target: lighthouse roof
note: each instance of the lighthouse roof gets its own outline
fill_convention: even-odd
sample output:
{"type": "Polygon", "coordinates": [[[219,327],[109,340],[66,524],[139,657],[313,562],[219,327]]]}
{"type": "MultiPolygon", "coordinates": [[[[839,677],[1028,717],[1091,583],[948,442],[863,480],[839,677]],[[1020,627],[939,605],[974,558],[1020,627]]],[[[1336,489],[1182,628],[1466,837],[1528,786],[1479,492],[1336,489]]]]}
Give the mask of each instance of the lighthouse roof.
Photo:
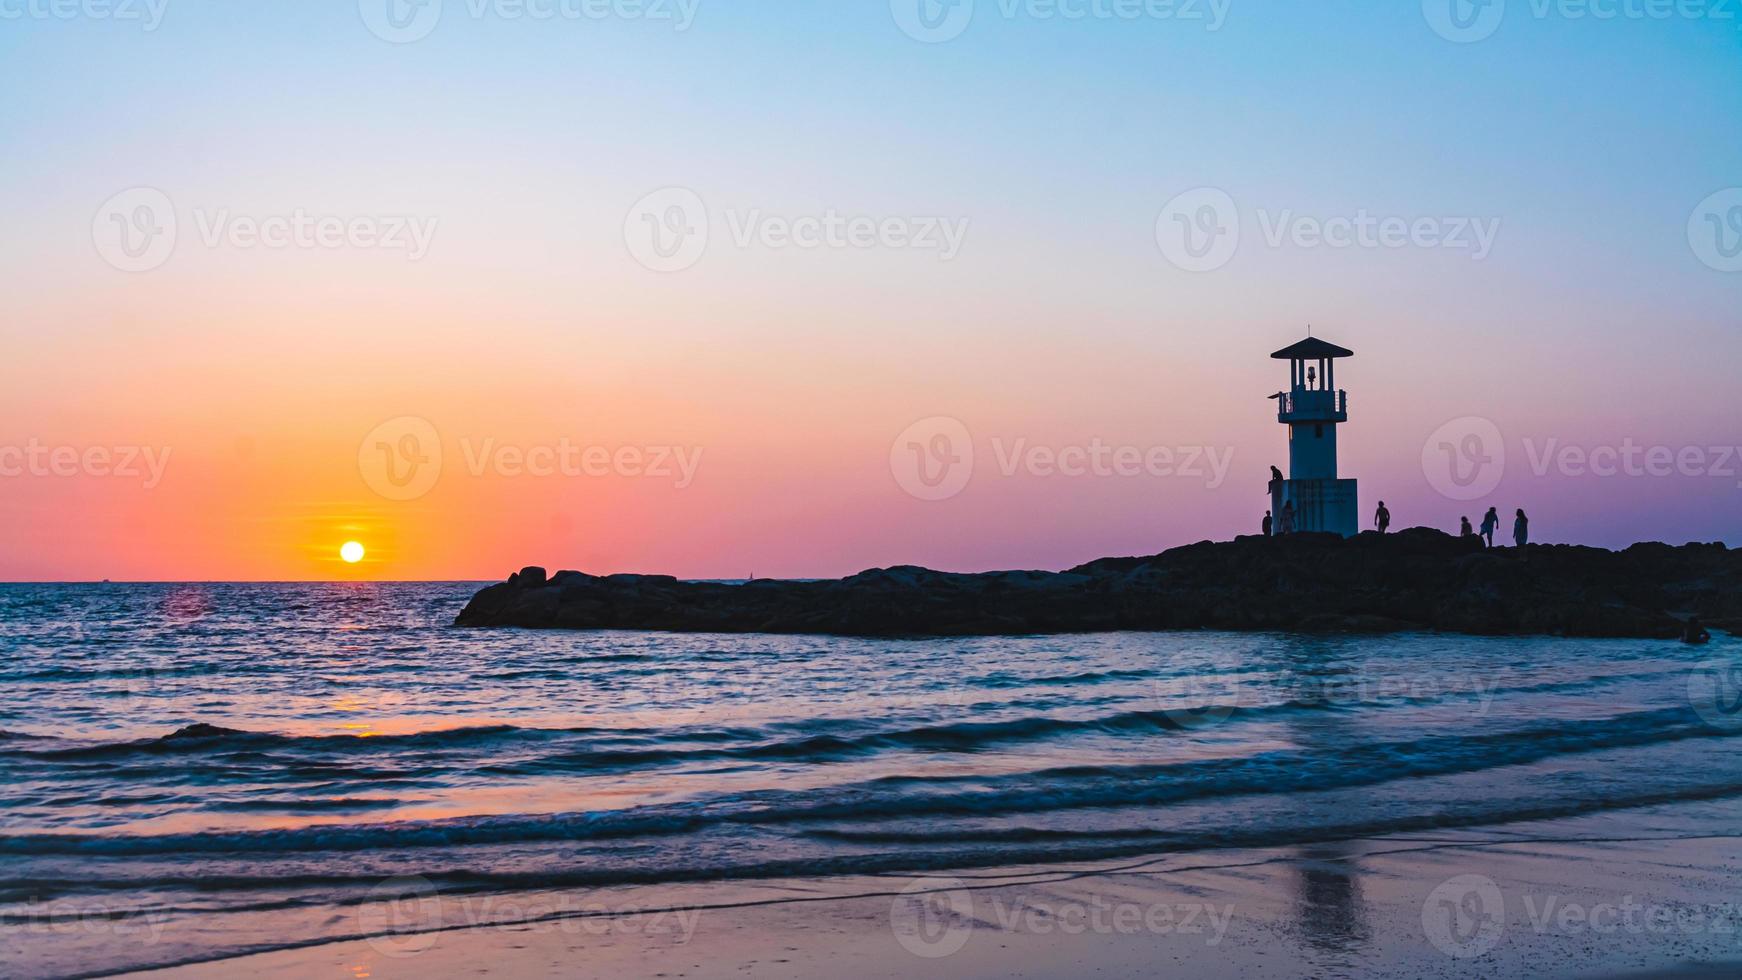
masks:
{"type": "Polygon", "coordinates": [[[1275,359],[1304,360],[1315,360],[1329,358],[1341,358],[1355,356],[1352,351],[1314,337],[1310,337],[1295,344],[1276,352],[1270,356],[1275,359]]]}

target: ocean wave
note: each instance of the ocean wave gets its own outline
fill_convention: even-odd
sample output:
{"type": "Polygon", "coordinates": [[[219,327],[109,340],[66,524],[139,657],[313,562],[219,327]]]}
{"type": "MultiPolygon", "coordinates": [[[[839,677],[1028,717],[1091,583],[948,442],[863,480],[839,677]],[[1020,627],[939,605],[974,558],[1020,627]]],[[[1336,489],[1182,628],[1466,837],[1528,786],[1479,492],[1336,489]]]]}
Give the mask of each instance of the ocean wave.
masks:
{"type": "Polygon", "coordinates": [[[1147,669],[1117,669],[1113,670],[1089,671],[1067,674],[1033,676],[1002,671],[971,679],[969,683],[973,686],[991,689],[1039,686],[1086,686],[1110,681],[1139,680],[1159,676],[1159,671],[1147,669]]]}
{"type": "Polygon", "coordinates": [[[202,664],[178,666],[168,666],[142,659],[139,663],[101,668],[89,668],[57,666],[19,672],[0,672],[0,682],[43,681],[89,682],[107,680],[130,680],[212,675],[236,675],[268,672],[271,667],[239,662],[232,664],[202,664]]]}
{"type": "MultiPolygon", "coordinates": [[[[1158,689],[1150,707],[1131,708],[1131,698],[1078,698],[1061,702],[1079,710],[1076,716],[1033,714],[999,720],[902,725],[890,718],[815,718],[741,728],[537,727],[498,724],[437,729],[389,735],[289,735],[233,729],[207,723],[192,724],[159,738],[71,745],[29,736],[52,744],[17,749],[14,757],[51,762],[162,756],[216,756],[267,750],[314,755],[381,754],[400,749],[479,749],[516,742],[550,743],[549,749],[533,755],[495,756],[465,762],[466,767],[497,776],[534,776],[723,761],[835,762],[886,752],[970,753],[990,748],[1085,735],[1151,735],[1195,729],[1200,718],[1215,717],[1222,725],[1308,713],[1500,699],[1521,695],[1566,694],[1647,679],[1673,678],[1686,672],[1678,668],[1631,675],[1605,675],[1408,695],[1354,702],[1328,691],[1283,684],[1263,692],[1279,700],[1245,704],[1255,689],[1235,693],[1232,703],[1182,700],[1169,706],[1158,689]],[[1082,710],[1106,703],[1120,704],[1125,710],[1083,715],[1082,710]]],[[[1052,707],[1051,701],[989,701],[971,706],[972,715],[1052,707]]],[[[1159,674],[1143,670],[1094,672],[1067,676],[1129,679],[1159,674]]]]}
{"type": "Polygon", "coordinates": [[[971,752],[981,748],[1086,733],[1156,733],[1191,728],[1189,716],[1206,713],[1232,720],[1303,711],[1334,710],[1333,705],[1303,699],[1249,706],[1209,702],[1177,708],[1130,710],[1078,718],[1033,715],[1005,720],[877,728],[875,719],[857,722],[867,730],[852,734],[811,734],[793,738],[772,737],[770,729],[840,728],[853,723],[834,719],[809,720],[798,726],[772,725],[765,729],[536,728],[505,724],[433,730],[393,735],[288,735],[240,730],[204,723],[193,724],[161,737],[116,742],[24,749],[15,755],[42,760],[85,760],[136,756],[217,754],[264,749],[377,753],[394,749],[476,747],[513,739],[545,740],[565,736],[595,736],[615,740],[658,740],[669,744],[627,748],[591,747],[510,763],[480,763],[478,768],[498,774],[531,774],[728,759],[826,761],[888,750],[971,752]]]}
{"type": "MultiPolygon", "coordinates": [[[[251,865],[261,873],[221,871],[206,866],[183,873],[163,873],[161,864],[148,874],[74,878],[38,876],[0,878],[0,893],[38,896],[91,891],[140,893],[161,891],[210,893],[307,889],[317,892],[322,903],[340,906],[383,900],[383,880],[411,878],[420,896],[427,885],[447,893],[554,889],[679,882],[889,874],[1069,863],[1120,857],[1235,848],[1266,848],[1562,819],[1612,811],[1742,797],[1742,781],[1719,784],[1547,800],[1491,800],[1467,809],[1403,814],[1377,819],[1331,820],[1284,825],[1191,827],[1174,830],[1059,831],[1040,828],[938,833],[863,833],[817,830],[806,836],[845,843],[884,845],[880,850],[698,863],[656,863],[629,856],[618,862],[579,861],[554,854],[521,870],[468,862],[466,852],[441,852],[452,864],[430,860],[384,873],[345,861],[300,861],[288,868],[251,865]]],[[[271,900],[282,905],[304,904],[305,898],[287,897],[271,900]]]]}
{"type": "MultiPolygon", "coordinates": [[[[1235,720],[1298,711],[1335,710],[1327,704],[1293,700],[1257,707],[1209,704],[1193,708],[1136,710],[1083,718],[1031,716],[1000,721],[968,722],[868,731],[851,735],[813,735],[801,738],[697,749],[652,747],[643,749],[595,749],[550,756],[520,764],[492,767],[492,771],[529,775],[558,769],[581,770],[715,760],[824,762],[892,750],[937,753],[969,753],[985,748],[1087,733],[1128,734],[1192,730],[1190,714],[1209,713],[1235,720]]],[[[692,737],[686,734],[673,737],[678,742],[692,737]]]]}
{"type": "MultiPolygon", "coordinates": [[[[395,735],[368,736],[349,735],[295,736],[233,729],[206,723],[196,723],[157,738],[24,750],[17,755],[40,759],[92,759],[135,755],[194,754],[230,751],[240,748],[280,747],[385,749],[417,744],[448,745],[485,741],[530,731],[511,725],[461,727],[395,735]]],[[[582,733],[590,729],[574,729],[582,733]]]]}
{"type": "Polygon", "coordinates": [[[668,836],[724,825],[774,828],[840,821],[1015,815],[1076,809],[1165,805],[1216,797],[1280,794],[1375,785],[1401,779],[1459,774],[1535,762],[1554,757],[1683,740],[1742,736],[1709,727],[1689,708],[1644,711],[1612,718],[1537,724],[1509,731],[1351,745],[1332,753],[1291,750],[1162,764],[1060,767],[1003,776],[895,776],[829,789],[720,796],[691,802],[579,813],[497,816],[391,824],[322,826],[288,830],[114,836],[63,834],[0,836],[0,854],[166,854],[188,852],[268,852],[336,851],[668,836]]]}
{"type": "Polygon", "coordinates": [[[341,797],[333,798],[271,797],[220,801],[208,804],[205,809],[220,811],[243,812],[292,812],[296,813],[323,812],[352,812],[356,811],[390,809],[406,805],[407,801],[398,799],[341,797]]]}

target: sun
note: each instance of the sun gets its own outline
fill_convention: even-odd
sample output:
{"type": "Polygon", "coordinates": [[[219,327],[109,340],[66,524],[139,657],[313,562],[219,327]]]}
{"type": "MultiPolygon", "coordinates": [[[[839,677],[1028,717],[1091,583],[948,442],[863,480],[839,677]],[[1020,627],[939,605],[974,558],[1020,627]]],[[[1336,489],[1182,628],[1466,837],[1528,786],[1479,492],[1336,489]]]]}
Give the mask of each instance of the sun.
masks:
{"type": "Polygon", "coordinates": [[[342,560],[350,564],[356,564],[363,560],[366,553],[364,546],[360,543],[355,541],[349,541],[342,545],[339,553],[342,560]]]}

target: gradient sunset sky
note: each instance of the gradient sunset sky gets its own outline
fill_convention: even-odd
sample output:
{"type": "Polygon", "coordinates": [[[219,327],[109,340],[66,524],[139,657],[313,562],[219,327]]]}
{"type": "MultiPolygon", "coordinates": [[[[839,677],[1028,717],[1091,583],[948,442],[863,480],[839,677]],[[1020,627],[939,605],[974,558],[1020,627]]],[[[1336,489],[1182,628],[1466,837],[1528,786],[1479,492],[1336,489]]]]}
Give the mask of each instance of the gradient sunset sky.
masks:
{"type": "Polygon", "coordinates": [[[1399,524],[1456,529],[1458,516],[1527,508],[1537,540],[1617,546],[1644,539],[1742,542],[1742,459],[1713,450],[1742,445],[1742,275],[1728,261],[1742,242],[1742,21],[1717,15],[1597,19],[1514,0],[1481,39],[1448,40],[1428,4],[1235,1],[1131,18],[1047,16],[1048,6],[979,0],[958,36],[932,44],[903,30],[905,0],[698,3],[688,29],[620,4],[612,16],[527,19],[506,3],[447,0],[422,38],[382,38],[374,2],[161,0],[161,22],[35,15],[0,17],[1,263],[0,580],[496,579],[523,565],[716,577],[835,575],[904,562],[948,569],[1052,568],[1257,530],[1269,465],[1287,466],[1285,433],[1268,398],[1288,381],[1270,352],[1314,332],[1357,352],[1336,374],[1352,403],[1341,437],[1344,476],[1360,478],[1363,514],[1384,498],[1399,524]],[[967,223],[959,254],[882,245],[807,249],[735,240],[737,225],[828,214],[967,223]],[[205,239],[211,226],[292,214],[436,223],[426,256],[362,245],[266,248],[205,239]],[[1069,476],[1001,467],[1012,446],[1088,446],[1206,450],[1231,462],[1225,475],[1069,476]],[[1497,226],[1491,247],[1329,247],[1267,237],[1275,222],[1362,216],[1497,226]],[[1211,271],[1183,269],[1158,242],[1158,217],[1181,195],[1207,187],[1237,205],[1239,250],[1211,271]],[[904,430],[935,417],[960,421],[975,451],[971,479],[948,500],[907,493],[890,457],[904,430]],[[527,476],[480,453],[573,445],[685,451],[694,480],[619,472],[527,476]],[[640,202],[669,187],[705,202],[707,251],[681,271],[652,270],[634,245],[640,202]],[[174,252],[148,272],[120,269],[102,231],[116,196],[143,187],[173,204],[174,252]],[[1468,501],[1443,493],[1424,462],[1448,436],[1459,447],[1489,422],[1506,455],[1493,491],[1468,501]],[[441,464],[426,493],[383,492],[370,454],[399,452],[408,419],[428,422],[441,464]],[[1628,446],[1703,453],[1702,466],[1601,477],[1543,454],[1628,446]],[[91,448],[168,453],[159,480],[89,471],[91,448]],[[79,473],[14,465],[28,447],[77,449],[79,473]],[[358,567],[337,560],[348,539],[369,549],[358,567]]]}

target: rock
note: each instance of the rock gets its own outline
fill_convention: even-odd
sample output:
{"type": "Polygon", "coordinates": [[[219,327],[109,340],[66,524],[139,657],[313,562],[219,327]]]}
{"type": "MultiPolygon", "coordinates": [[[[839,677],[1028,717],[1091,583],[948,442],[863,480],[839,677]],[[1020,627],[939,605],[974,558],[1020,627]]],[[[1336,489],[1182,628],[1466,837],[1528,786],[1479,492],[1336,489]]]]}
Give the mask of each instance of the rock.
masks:
{"type": "Polygon", "coordinates": [[[530,567],[476,594],[455,621],[460,626],[904,636],[1008,635],[1119,630],[1223,629],[1378,633],[1434,629],[1468,633],[1671,638],[1679,635],[1678,615],[1697,614],[1710,625],[1742,623],[1742,554],[1717,545],[1640,544],[1621,552],[1570,546],[1485,549],[1479,540],[1418,528],[1387,535],[1366,534],[1347,540],[1326,533],[1202,542],[1148,557],[1106,558],[1059,573],[1028,571],[956,574],[909,566],[867,570],[844,580],[812,582],[757,581],[747,585],[682,582],[669,576],[617,575],[603,578],[565,570],[547,581],[542,568],[530,567]]]}
{"type": "Polygon", "coordinates": [[[197,739],[208,739],[248,734],[246,732],[205,723],[196,723],[184,727],[161,737],[163,742],[197,739]]]}

